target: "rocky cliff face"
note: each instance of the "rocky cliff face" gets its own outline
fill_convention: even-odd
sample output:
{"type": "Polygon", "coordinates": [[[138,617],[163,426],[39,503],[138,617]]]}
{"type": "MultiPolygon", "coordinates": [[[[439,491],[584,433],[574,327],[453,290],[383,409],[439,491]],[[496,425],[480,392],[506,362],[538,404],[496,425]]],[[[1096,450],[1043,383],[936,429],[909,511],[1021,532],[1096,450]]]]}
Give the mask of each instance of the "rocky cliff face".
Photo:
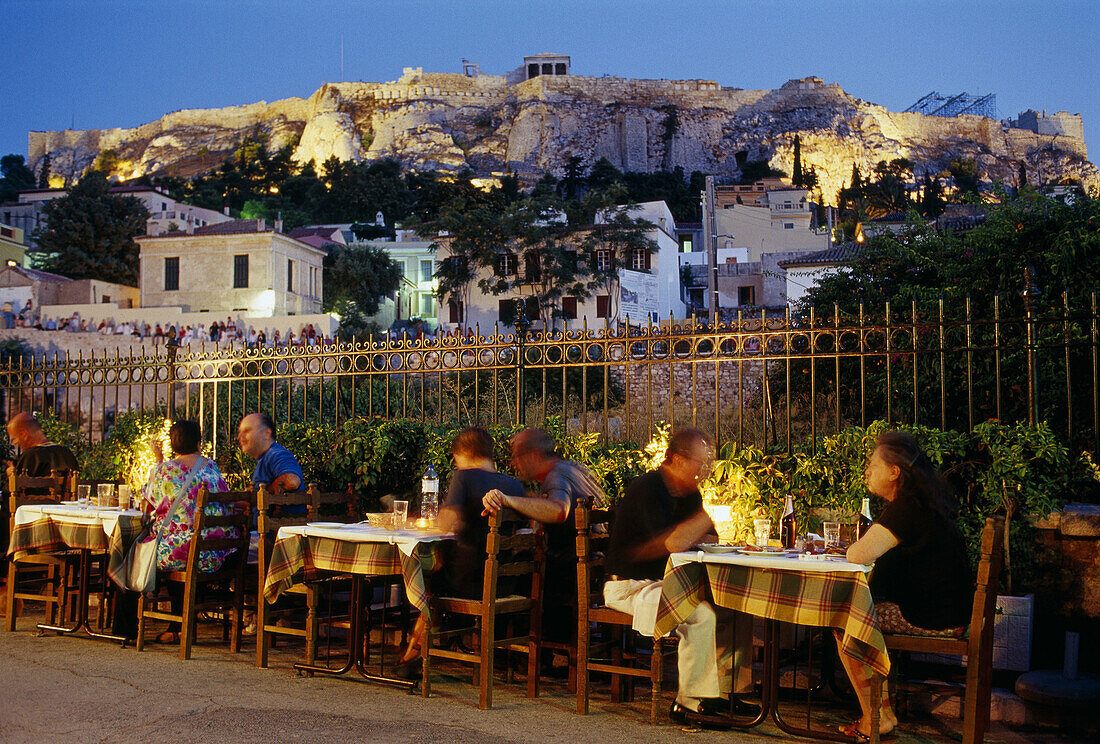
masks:
{"type": "Polygon", "coordinates": [[[773,167],[792,172],[794,135],[800,135],[803,164],[815,167],[827,202],[848,182],[853,162],[866,174],[877,162],[905,156],[916,163],[918,172],[943,170],[953,157],[976,159],[986,179],[1015,184],[1020,161],[1026,163],[1032,179],[1072,178],[1091,188],[1100,188],[1100,173],[1088,160],[1084,141],[1076,137],[1041,135],[978,116],[944,118],[893,112],[850,96],[837,85],[811,78],[790,81],[778,90],[741,90],[702,80],[638,80],[547,75],[511,85],[501,76],[470,77],[408,69],[396,83],[328,83],[307,99],[294,98],[221,109],[178,111],[135,129],[35,132],[29,134],[29,160],[36,166],[48,152],[54,174],[77,175],[104,149],[118,152],[120,178],[163,172],[189,175],[203,171],[234,150],[246,136],[264,133],[272,150],[292,142],[298,162],[392,158],[413,169],[472,170],[483,176],[511,171],[533,179],[548,171],[560,175],[572,155],[589,164],[604,156],[622,170],[647,171],[680,167],[720,175],[736,175],[738,156],[768,160],[773,167]]]}

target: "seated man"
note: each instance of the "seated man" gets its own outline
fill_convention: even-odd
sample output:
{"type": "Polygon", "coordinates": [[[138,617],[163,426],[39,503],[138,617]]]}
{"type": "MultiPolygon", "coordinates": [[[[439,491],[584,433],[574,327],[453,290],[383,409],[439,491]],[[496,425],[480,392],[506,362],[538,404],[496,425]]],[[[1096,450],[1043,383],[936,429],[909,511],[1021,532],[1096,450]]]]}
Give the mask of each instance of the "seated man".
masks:
{"type": "MultiPolygon", "coordinates": [[[[460,432],[452,442],[451,451],[455,466],[444,503],[439,511],[436,524],[440,530],[455,533],[455,541],[444,543],[445,556],[442,570],[432,575],[432,591],[433,595],[481,599],[488,530],[488,522],[483,513],[483,498],[491,489],[509,495],[518,496],[524,493],[523,485],[516,479],[496,471],[493,459],[494,441],[486,429],[471,427],[460,432]]],[[[423,613],[417,620],[407,648],[396,671],[399,676],[410,678],[416,675],[425,634],[427,619],[423,613]]]]}
{"type": "Polygon", "coordinates": [[[245,453],[257,460],[252,479],[254,488],[264,484],[272,494],[298,490],[303,487],[304,477],[301,467],[292,453],[275,441],[275,424],[267,413],[257,412],[243,417],[239,425],[238,434],[238,444],[245,453]]]}
{"type": "MultiPolygon", "coordinates": [[[[717,531],[703,507],[698,484],[708,474],[713,455],[710,437],[696,429],[682,429],[671,436],[662,466],[633,480],[616,508],[606,562],[609,579],[604,586],[605,605],[633,616],[633,629],[644,635],[653,635],[666,562],[671,553],[685,551],[717,531]]],[[[748,716],[757,715],[759,708],[732,698],[732,711],[726,700],[732,688],[731,670],[737,666],[739,692],[751,689],[751,622],[740,622],[730,629],[732,614],[704,602],[675,630],[680,640],[678,651],[679,693],[670,710],[670,719],[681,724],[691,721],[710,728],[727,728],[721,718],[731,713],[748,716]],[[735,646],[738,659],[730,645],[730,630],[738,631],[735,646]]]]}
{"type": "Polygon", "coordinates": [[[591,508],[606,508],[609,502],[601,486],[583,465],[562,458],[556,453],[554,441],[542,428],[522,430],[512,441],[512,465],[520,479],[540,483],[539,496],[511,495],[497,491],[489,491],[484,498],[485,512],[495,512],[504,507],[510,507],[521,514],[544,524],[547,541],[546,579],[543,595],[543,639],[555,641],[572,641],[576,636],[576,624],[572,609],[577,596],[575,529],[571,520],[573,507],[580,502],[591,508]]]}
{"type": "MultiPolygon", "coordinates": [[[[7,473],[9,477],[17,474],[33,477],[48,477],[55,471],[69,473],[79,470],[75,457],[67,448],[49,441],[38,422],[30,412],[21,412],[12,417],[8,422],[6,427],[9,441],[21,450],[15,461],[7,463],[7,473]]],[[[0,569],[5,569],[7,562],[6,553],[10,537],[9,530],[10,515],[7,493],[0,500],[0,569]]],[[[2,490],[8,491],[6,484],[2,490]]]]}
{"type": "Polygon", "coordinates": [[[35,418],[29,412],[21,412],[13,417],[6,425],[9,441],[20,449],[21,453],[10,467],[11,471],[33,477],[48,477],[53,470],[71,472],[79,469],[75,458],[68,448],[49,441],[35,418]]]}

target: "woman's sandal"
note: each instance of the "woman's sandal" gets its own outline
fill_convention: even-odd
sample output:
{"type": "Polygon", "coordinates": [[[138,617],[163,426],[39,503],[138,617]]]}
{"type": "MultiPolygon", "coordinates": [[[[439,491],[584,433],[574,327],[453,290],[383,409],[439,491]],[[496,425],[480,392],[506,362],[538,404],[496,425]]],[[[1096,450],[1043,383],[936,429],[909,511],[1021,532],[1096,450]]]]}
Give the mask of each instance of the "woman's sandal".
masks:
{"type": "MultiPolygon", "coordinates": [[[[859,730],[859,721],[840,726],[839,730],[841,734],[850,737],[861,744],[870,741],[870,737],[859,730]]],[[[879,738],[880,741],[889,741],[897,738],[896,731],[892,729],[888,732],[880,733],[879,738]]]]}
{"type": "Polygon", "coordinates": [[[178,631],[168,631],[166,630],[157,636],[156,641],[161,644],[178,644],[180,641],[180,635],[178,631]]]}

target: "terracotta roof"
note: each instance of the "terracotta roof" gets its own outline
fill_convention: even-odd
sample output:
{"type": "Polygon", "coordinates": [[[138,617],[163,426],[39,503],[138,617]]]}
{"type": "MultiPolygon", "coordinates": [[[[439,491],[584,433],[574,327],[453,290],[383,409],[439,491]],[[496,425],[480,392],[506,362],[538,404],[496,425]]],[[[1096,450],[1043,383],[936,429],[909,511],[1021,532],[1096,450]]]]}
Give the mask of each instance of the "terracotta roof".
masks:
{"type": "Polygon", "coordinates": [[[848,260],[856,255],[858,251],[858,244],[852,241],[848,241],[824,250],[806,254],[792,258],[779,261],[778,265],[784,269],[798,266],[808,266],[834,264],[840,263],[848,260]]]}
{"type": "Polygon", "coordinates": [[[207,225],[194,230],[194,235],[219,235],[253,233],[270,231],[263,224],[263,219],[240,219],[225,222],[207,225]]]}
{"type": "Polygon", "coordinates": [[[308,235],[300,236],[290,235],[296,240],[316,248],[323,250],[328,251],[327,245],[337,245],[334,241],[327,237],[316,235],[308,235]]]}
{"type": "Polygon", "coordinates": [[[55,283],[70,282],[75,280],[68,277],[36,269],[16,266],[6,268],[21,274],[32,280],[51,282],[55,283]]]}

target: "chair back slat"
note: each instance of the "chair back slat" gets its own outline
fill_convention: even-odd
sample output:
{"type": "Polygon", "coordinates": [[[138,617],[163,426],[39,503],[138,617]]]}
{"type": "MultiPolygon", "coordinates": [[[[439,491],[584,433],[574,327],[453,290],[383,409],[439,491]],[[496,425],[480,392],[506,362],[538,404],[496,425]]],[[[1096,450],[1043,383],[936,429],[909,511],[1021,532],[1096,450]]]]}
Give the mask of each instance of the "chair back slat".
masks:
{"type": "Polygon", "coordinates": [[[529,523],[528,519],[509,509],[489,516],[489,529],[486,539],[486,556],[482,599],[485,607],[491,607],[497,596],[497,583],[500,576],[531,576],[529,597],[540,602],[545,565],[545,533],[540,529],[532,533],[514,534],[515,530],[525,529],[529,523]],[[502,530],[513,534],[501,534],[502,530]]]}
{"type": "Polygon", "coordinates": [[[344,491],[328,492],[322,492],[316,484],[309,484],[309,514],[311,520],[325,519],[331,521],[356,522],[359,518],[358,503],[357,498],[350,482],[344,491]]]}
{"type": "Polygon", "coordinates": [[[975,659],[982,644],[991,641],[993,630],[996,603],[999,587],[1000,575],[1003,564],[1005,532],[1005,521],[1003,516],[998,515],[987,519],[982,534],[982,544],[974,602],[972,609],[970,629],[970,649],[975,659]]]}
{"type": "Polygon", "coordinates": [[[196,501],[194,528],[189,550],[187,569],[189,575],[196,576],[199,557],[202,552],[213,550],[235,550],[235,553],[227,557],[222,569],[224,571],[231,567],[242,567],[247,559],[251,521],[251,511],[250,506],[255,497],[252,492],[239,491],[233,492],[211,492],[204,485],[199,491],[196,501]],[[236,528],[236,537],[205,537],[203,533],[210,526],[219,526],[228,529],[236,528]],[[233,510],[232,515],[207,515],[206,508],[214,504],[230,505],[233,510]]]}

